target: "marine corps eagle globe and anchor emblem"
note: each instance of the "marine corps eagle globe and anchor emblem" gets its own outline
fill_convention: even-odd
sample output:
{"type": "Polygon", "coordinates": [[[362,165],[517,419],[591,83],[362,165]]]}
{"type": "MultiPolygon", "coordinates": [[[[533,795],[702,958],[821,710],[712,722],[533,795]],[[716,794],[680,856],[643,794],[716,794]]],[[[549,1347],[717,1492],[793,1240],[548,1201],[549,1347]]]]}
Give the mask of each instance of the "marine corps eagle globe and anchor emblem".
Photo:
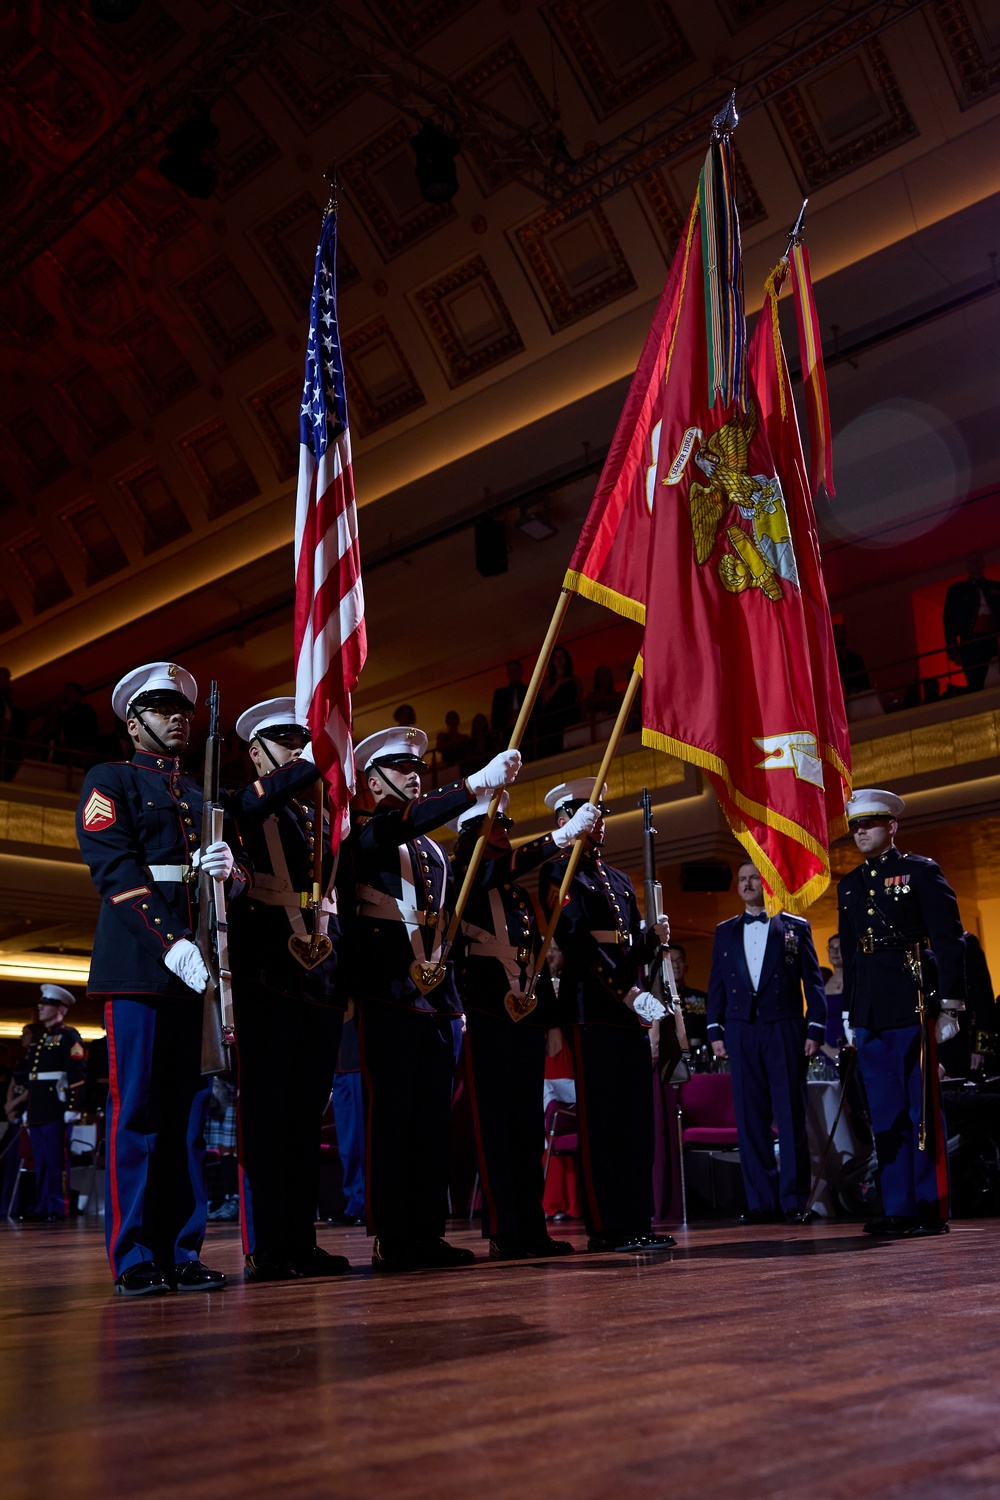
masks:
{"type": "Polygon", "coordinates": [[[699,427],[688,428],[663,484],[670,486],[679,484],[691,460],[705,477],[705,484],[692,477],[688,490],[688,505],[698,565],[707,565],[715,549],[721,525],[728,512],[735,508],[747,527],[735,520],[724,529],[729,547],[718,560],[717,573],[725,590],[738,594],[755,587],[773,602],[783,598],[782,580],[800,586],[785,501],[778,476],[749,473],[749,452],[757,427],[757,409],[751,400],[745,413],[738,410],[706,438],[699,427]]]}

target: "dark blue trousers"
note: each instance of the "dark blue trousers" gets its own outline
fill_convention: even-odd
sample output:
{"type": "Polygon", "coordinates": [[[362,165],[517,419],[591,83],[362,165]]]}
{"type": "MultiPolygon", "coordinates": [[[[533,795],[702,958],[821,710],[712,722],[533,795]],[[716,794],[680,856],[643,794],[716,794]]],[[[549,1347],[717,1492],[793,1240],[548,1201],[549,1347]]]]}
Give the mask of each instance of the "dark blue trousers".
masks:
{"type": "Polygon", "coordinates": [[[793,1213],[804,1209],[810,1190],[810,1163],[806,1127],[806,1061],[804,1053],[807,1026],[803,1017],[768,1022],[729,1020],[725,1027],[725,1044],[729,1055],[743,1179],[749,1210],[762,1213],[793,1213]],[[772,1124],[777,1125],[780,1156],[780,1174],[775,1158],[772,1124]]]}
{"type": "Polygon", "coordinates": [[[653,1101],[650,1080],[651,1055],[648,1035],[636,1019],[636,1025],[582,1024],[574,1027],[575,1069],[585,1225],[591,1236],[618,1239],[650,1234],[652,1221],[653,1101]]]}
{"type": "Polygon", "coordinates": [[[466,1053],[483,1200],[483,1236],[539,1243],[547,1236],[542,1205],[544,1136],[543,1095],[546,1033],[542,1027],[519,1024],[470,1009],[467,1015],[466,1053]]]}
{"type": "Polygon", "coordinates": [[[360,1071],[334,1074],[332,1096],[337,1139],[337,1148],[341,1164],[345,1199],[345,1213],[348,1217],[359,1218],[365,1215],[365,1172],[364,1167],[365,1147],[364,1110],[362,1077],[360,1071]]]}
{"type": "Polygon", "coordinates": [[[68,1133],[66,1125],[60,1120],[41,1123],[29,1123],[29,1135],[35,1167],[35,1213],[44,1216],[66,1217],[68,1213],[68,1133]]]}
{"type": "Polygon", "coordinates": [[[436,1239],[444,1234],[447,1207],[450,1116],[454,1068],[453,1017],[419,1012],[385,1001],[366,999],[359,1003],[358,1028],[366,1102],[366,1170],[368,1231],[391,1245],[410,1244],[417,1240],[436,1239]]]}
{"type": "Polygon", "coordinates": [[[342,1011],[283,997],[265,988],[243,982],[234,988],[234,1018],[237,1038],[238,1084],[237,1105],[241,1216],[244,1252],[278,1258],[307,1254],[316,1244],[315,1224],[319,1192],[322,1119],[330,1096],[343,1021],[342,1011]]]}
{"type": "Polygon", "coordinates": [[[154,1261],[164,1270],[199,1258],[206,1228],[207,1202],[204,1180],[204,1123],[211,1082],[200,1074],[202,999],[200,997],[114,996],[104,1006],[109,1049],[109,1100],[107,1126],[106,1241],[114,1277],[140,1262],[154,1261]]]}
{"type": "Polygon", "coordinates": [[[875,1140],[884,1211],[887,1216],[914,1217],[929,1221],[949,1218],[949,1180],[946,1135],[938,1080],[937,1051],[932,1023],[928,1040],[927,1068],[926,1149],[919,1151],[918,1140],[921,1111],[920,1026],[914,1025],[878,1031],[857,1027],[858,1062],[865,1087],[875,1140]]]}

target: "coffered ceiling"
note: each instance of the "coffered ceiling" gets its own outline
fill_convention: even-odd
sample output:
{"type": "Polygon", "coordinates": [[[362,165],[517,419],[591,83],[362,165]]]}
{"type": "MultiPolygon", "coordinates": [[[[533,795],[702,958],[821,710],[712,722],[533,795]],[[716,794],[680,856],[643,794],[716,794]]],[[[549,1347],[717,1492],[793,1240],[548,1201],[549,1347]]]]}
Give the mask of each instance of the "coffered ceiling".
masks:
{"type": "MultiPolygon", "coordinates": [[[[13,6],[0,24],[0,272],[0,559],[0,658],[23,680],[85,649],[90,682],[126,667],[137,624],[258,564],[267,594],[291,534],[305,319],[319,219],[335,163],[340,211],[339,301],[360,507],[372,509],[361,538],[419,530],[418,499],[442,523],[470,497],[433,489],[454,464],[490,450],[494,493],[524,478],[516,434],[612,390],[633,367],[701,166],[709,115],[739,79],[747,112],[737,136],[750,305],[807,193],[813,272],[824,279],[1000,190],[1000,6],[993,0],[824,4],[733,0],[671,5],[658,0],[374,0],[339,7],[319,0],[143,0],[125,24],[99,23],[82,0],[13,6]],[[207,201],[187,197],[158,171],[167,133],[204,107],[220,133],[208,159],[218,183],[207,201]],[[421,197],[410,140],[427,118],[459,138],[458,194],[443,204],[421,197]]],[[[537,457],[536,475],[573,457],[570,446],[537,457]]],[[[291,643],[273,675],[286,678],[291,643]]]]}

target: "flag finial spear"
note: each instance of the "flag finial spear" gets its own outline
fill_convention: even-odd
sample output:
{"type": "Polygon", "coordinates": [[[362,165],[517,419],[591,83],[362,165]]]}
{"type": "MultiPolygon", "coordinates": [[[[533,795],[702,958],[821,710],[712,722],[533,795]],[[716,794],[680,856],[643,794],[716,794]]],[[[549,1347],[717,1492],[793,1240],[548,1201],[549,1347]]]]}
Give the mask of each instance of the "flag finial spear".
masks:
{"type": "Polygon", "coordinates": [[[803,201],[796,220],[794,224],[788,232],[788,248],[800,242],[803,234],[805,212],[809,201],[807,196],[803,201]]]}
{"type": "Polygon", "coordinates": [[[725,105],[712,119],[712,138],[716,140],[727,138],[737,126],[739,118],[736,108],[736,91],[734,87],[725,105]]]}
{"type": "Polygon", "coordinates": [[[336,211],[338,207],[337,194],[337,163],[335,158],[323,172],[323,178],[329,185],[328,199],[325,211],[326,215],[336,211]]]}

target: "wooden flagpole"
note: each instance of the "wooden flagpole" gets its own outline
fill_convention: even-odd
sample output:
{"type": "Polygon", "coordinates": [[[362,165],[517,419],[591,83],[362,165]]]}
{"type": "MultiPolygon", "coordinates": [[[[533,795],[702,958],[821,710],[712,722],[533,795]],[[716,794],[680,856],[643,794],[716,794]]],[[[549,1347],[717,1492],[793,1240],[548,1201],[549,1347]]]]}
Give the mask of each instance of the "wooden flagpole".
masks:
{"type": "MultiPolygon", "coordinates": [[[[463,880],[442,946],[438,961],[421,966],[421,980],[431,989],[443,979],[445,963],[458,933],[462,919],[497,813],[502,794],[502,790],[493,793],[468,867],[463,880]]],[[[548,627],[508,744],[508,750],[518,750],[522,740],[573,594],[563,587],[548,627]]]]}
{"type": "MultiPolygon", "coordinates": [[[[561,912],[584,850],[587,837],[584,833],[574,843],[553,909],[550,915],[542,944],[536,959],[533,973],[524,998],[525,1014],[534,1007],[534,993],[538,978],[551,946],[561,912]]],[[[626,691],[589,799],[593,805],[600,802],[604,786],[624,733],[625,725],[635,700],[642,678],[641,672],[635,668],[626,691]]]]}

